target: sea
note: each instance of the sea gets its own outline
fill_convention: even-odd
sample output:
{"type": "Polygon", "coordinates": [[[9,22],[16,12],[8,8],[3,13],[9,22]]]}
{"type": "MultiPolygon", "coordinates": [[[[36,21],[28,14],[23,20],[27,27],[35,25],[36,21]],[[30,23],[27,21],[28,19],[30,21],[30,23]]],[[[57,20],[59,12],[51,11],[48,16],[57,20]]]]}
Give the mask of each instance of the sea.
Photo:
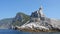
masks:
{"type": "Polygon", "coordinates": [[[15,30],[4,29],[0,29],[0,34],[60,34],[60,32],[26,32],[15,30]]]}

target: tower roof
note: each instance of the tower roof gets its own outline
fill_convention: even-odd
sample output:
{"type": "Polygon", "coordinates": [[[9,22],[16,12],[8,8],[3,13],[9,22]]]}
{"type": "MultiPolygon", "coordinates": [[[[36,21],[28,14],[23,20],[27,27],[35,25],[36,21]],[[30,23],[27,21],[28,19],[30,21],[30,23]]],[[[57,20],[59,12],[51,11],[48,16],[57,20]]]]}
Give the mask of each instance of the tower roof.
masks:
{"type": "Polygon", "coordinates": [[[43,9],[42,4],[39,9],[40,10],[42,10],[43,9]]]}

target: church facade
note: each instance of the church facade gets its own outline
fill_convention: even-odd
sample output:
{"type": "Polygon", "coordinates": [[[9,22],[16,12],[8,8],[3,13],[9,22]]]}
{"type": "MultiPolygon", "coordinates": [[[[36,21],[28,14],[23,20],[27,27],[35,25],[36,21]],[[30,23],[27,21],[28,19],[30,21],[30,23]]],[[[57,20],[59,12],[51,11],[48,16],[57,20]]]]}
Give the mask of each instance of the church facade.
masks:
{"type": "Polygon", "coordinates": [[[39,8],[40,9],[32,13],[30,17],[32,18],[30,18],[32,22],[40,22],[40,20],[44,20],[45,18],[44,19],[45,16],[43,12],[42,13],[43,9],[42,6],[39,8]]]}

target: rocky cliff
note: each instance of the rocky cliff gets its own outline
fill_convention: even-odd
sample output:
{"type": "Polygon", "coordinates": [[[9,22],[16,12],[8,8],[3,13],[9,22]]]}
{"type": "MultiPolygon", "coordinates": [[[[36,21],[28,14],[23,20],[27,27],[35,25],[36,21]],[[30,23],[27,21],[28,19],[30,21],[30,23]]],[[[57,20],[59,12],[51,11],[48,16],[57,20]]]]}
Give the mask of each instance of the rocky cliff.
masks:
{"type": "Polygon", "coordinates": [[[28,22],[23,25],[20,28],[21,30],[29,30],[29,31],[32,30],[32,31],[38,30],[38,31],[57,31],[57,30],[60,31],[60,20],[57,20],[57,19],[51,19],[51,18],[47,18],[42,11],[42,7],[39,8],[40,9],[32,13],[30,17],[30,20],[28,22]],[[30,29],[30,30],[29,29],[30,29]]]}

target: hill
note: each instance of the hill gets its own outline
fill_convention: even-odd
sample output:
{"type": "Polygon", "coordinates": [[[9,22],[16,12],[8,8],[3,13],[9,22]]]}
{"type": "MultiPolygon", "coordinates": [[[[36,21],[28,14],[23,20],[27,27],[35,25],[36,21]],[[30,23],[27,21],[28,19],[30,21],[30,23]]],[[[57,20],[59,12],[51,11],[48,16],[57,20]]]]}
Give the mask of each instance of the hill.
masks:
{"type": "Polygon", "coordinates": [[[21,12],[18,12],[15,17],[11,18],[7,18],[0,20],[0,29],[9,29],[13,26],[11,25],[15,26],[18,25],[16,26],[20,26],[25,23],[30,19],[30,16],[25,14],[21,12]]]}

